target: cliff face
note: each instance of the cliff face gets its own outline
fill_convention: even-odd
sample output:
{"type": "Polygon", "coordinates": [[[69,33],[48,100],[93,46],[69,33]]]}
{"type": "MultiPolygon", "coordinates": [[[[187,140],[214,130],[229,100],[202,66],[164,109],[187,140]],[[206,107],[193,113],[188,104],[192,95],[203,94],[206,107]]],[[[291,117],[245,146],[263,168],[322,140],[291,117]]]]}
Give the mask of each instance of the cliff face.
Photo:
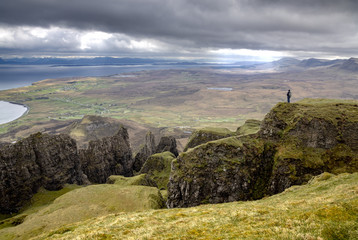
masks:
{"type": "Polygon", "coordinates": [[[86,176],[82,172],[75,141],[65,135],[58,135],[54,136],[38,133],[14,144],[8,145],[0,149],[0,212],[6,213],[15,212],[28,200],[36,193],[37,189],[42,186],[46,189],[51,190],[60,190],[65,183],[81,184],[88,183],[86,176]]]}
{"type": "Polygon", "coordinates": [[[133,163],[132,154],[129,142],[127,130],[125,128],[121,127],[117,133],[117,134],[111,137],[107,137],[94,141],[90,141],[88,148],[85,150],[80,150],[80,159],[83,171],[87,176],[90,181],[94,183],[105,183],[107,179],[110,175],[116,175],[133,176],[133,163]]]}
{"type": "Polygon", "coordinates": [[[265,117],[259,134],[260,138],[277,143],[278,147],[271,179],[269,189],[270,194],[278,193],[290,186],[307,182],[310,178],[323,172],[339,173],[346,172],[352,173],[358,171],[358,105],[353,102],[339,102],[317,99],[319,100],[304,100],[299,103],[293,104],[280,103],[265,117]]]}
{"type": "Polygon", "coordinates": [[[215,203],[240,200],[258,199],[267,194],[269,195],[281,192],[293,185],[305,183],[314,176],[326,172],[337,173],[358,171],[358,106],[356,102],[327,100],[315,100],[311,99],[292,104],[281,103],[274,107],[264,120],[258,133],[250,136],[225,138],[200,145],[180,155],[172,164],[172,169],[168,191],[168,207],[182,207],[193,206],[203,203],[215,203]]]}
{"type": "Polygon", "coordinates": [[[275,148],[264,142],[250,137],[232,137],[206,143],[181,154],[172,164],[172,172],[170,179],[168,190],[168,207],[184,207],[195,206],[204,203],[219,203],[232,201],[257,199],[263,197],[265,192],[265,183],[269,180],[272,167],[275,148]]]}
{"type": "Polygon", "coordinates": [[[145,162],[148,158],[150,156],[154,153],[156,149],[154,135],[150,132],[149,131],[146,135],[145,139],[145,143],[139,151],[135,156],[134,160],[133,169],[134,171],[139,172],[145,162]]]}
{"type": "Polygon", "coordinates": [[[104,183],[110,175],[117,175],[132,176],[133,160],[126,129],[120,128],[116,135],[110,137],[106,137],[89,143],[88,149],[77,151],[76,141],[71,138],[67,135],[51,135],[38,133],[31,136],[16,143],[3,146],[0,150],[0,212],[4,213],[17,212],[33,195],[41,186],[48,190],[58,190],[62,188],[65,183],[75,184],[104,183]]]}

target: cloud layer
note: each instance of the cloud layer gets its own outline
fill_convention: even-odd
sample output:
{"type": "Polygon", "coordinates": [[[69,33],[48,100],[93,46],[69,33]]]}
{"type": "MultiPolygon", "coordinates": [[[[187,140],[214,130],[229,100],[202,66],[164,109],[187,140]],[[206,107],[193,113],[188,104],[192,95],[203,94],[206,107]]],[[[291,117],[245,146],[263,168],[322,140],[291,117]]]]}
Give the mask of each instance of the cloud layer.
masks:
{"type": "Polygon", "coordinates": [[[212,57],[223,49],[234,49],[233,55],[240,53],[240,49],[249,49],[255,51],[275,51],[283,55],[304,56],[319,56],[323,57],[340,56],[344,57],[358,56],[358,1],[336,0],[221,0],[115,0],[4,0],[0,9],[0,54],[19,54],[23,53],[85,55],[127,55],[201,57],[212,57]]]}

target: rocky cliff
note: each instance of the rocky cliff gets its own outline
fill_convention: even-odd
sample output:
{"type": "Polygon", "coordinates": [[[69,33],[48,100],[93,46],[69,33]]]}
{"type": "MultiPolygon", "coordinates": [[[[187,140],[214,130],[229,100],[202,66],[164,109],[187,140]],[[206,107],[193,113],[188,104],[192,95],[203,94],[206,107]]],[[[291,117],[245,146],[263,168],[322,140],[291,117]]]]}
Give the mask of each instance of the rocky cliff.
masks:
{"type": "Polygon", "coordinates": [[[251,137],[230,137],[206,143],[181,154],[177,159],[172,162],[172,171],[168,188],[168,207],[185,207],[194,206],[205,203],[218,203],[242,200],[258,199],[264,196],[265,183],[269,180],[274,158],[275,148],[263,141],[255,139],[251,137]]]}
{"type": "Polygon", "coordinates": [[[148,158],[150,156],[155,152],[156,148],[154,134],[153,136],[152,132],[147,132],[145,139],[145,143],[144,144],[134,158],[133,170],[137,172],[139,172],[145,162],[148,158]]]}
{"type": "Polygon", "coordinates": [[[172,153],[176,156],[179,154],[177,148],[176,139],[172,136],[164,136],[163,138],[162,136],[156,148],[155,153],[160,153],[168,151],[172,153]]]}
{"type": "Polygon", "coordinates": [[[215,203],[239,200],[257,199],[267,195],[278,193],[293,185],[305,183],[314,176],[324,172],[338,173],[358,171],[358,106],[356,101],[314,100],[309,99],[293,104],[281,103],[277,105],[268,113],[263,122],[258,134],[225,138],[200,145],[181,154],[172,164],[172,170],[168,187],[169,194],[167,203],[169,207],[182,207],[193,206],[203,203],[215,203]]]}
{"type": "Polygon", "coordinates": [[[110,175],[116,175],[133,176],[133,163],[132,154],[128,138],[128,134],[125,128],[121,127],[115,135],[110,137],[106,137],[90,142],[87,149],[77,150],[76,141],[64,134],[58,135],[52,135],[39,133],[35,134],[16,143],[3,146],[0,150],[0,212],[5,213],[16,212],[25,204],[41,186],[48,190],[58,190],[62,188],[65,183],[81,184],[98,183],[105,183],[107,179],[110,175]]]}
{"type": "Polygon", "coordinates": [[[0,213],[9,213],[18,211],[24,203],[30,199],[35,192],[42,186],[48,190],[60,190],[65,183],[81,184],[88,183],[87,177],[83,174],[77,153],[76,142],[67,135],[58,135],[54,136],[46,134],[38,133],[16,143],[5,146],[0,149],[0,213]]]}
{"type": "Polygon", "coordinates": [[[274,142],[278,144],[275,162],[269,187],[269,194],[281,192],[288,187],[306,182],[314,176],[323,172],[340,173],[347,172],[351,173],[358,170],[358,104],[353,101],[341,101],[317,99],[307,99],[295,104],[290,104],[282,103],[277,105],[265,118],[258,136],[263,140],[274,142]]]}
{"type": "Polygon", "coordinates": [[[82,167],[83,171],[87,176],[90,181],[94,183],[105,183],[107,179],[110,175],[116,175],[133,176],[133,163],[132,154],[129,142],[127,130],[122,126],[117,133],[113,136],[109,137],[105,137],[101,139],[89,142],[88,148],[84,150],[80,150],[80,160],[82,167]]]}

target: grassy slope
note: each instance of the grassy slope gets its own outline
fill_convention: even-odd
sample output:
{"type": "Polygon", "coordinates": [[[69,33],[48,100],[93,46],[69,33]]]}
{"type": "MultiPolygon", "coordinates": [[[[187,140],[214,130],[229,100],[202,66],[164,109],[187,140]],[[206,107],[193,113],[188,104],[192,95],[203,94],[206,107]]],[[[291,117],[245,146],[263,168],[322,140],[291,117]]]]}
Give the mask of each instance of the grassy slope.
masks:
{"type": "Polygon", "coordinates": [[[34,204],[30,206],[21,214],[8,220],[13,221],[20,218],[23,223],[16,226],[4,228],[0,231],[0,239],[28,239],[41,233],[49,231],[60,227],[66,224],[73,223],[80,221],[84,221],[90,218],[106,215],[111,213],[126,212],[142,211],[150,209],[157,209],[163,207],[164,202],[157,188],[144,186],[138,186],[138,177],[135,179],[124,180],[120,183],[112,184],[93,185],[73,190],[55,199],[53,202],[49,203],[48,198],[54,195],[60,195],[57,191],[53,192],[47,191],[41,194],[34,195],[34,204]]]}
{"type": "Polygon", "coordinates": [[[162,239],[358,239],[358,173],[352,174],[343,174],[336,176],[324,173],[303,186],[294,186],[280,194],[257,201],[245,202],[236,202],[212,205],[204,205],[192,208],[163,210],[154,210],[142,212],[113,214],[70,225],[55,231],[45,233],[36,239],[162,239]]]}
{"type": "Polygon", "coordinates": [[[239,135],[245,135],[257,133],[259,131],[261,123],[261,121],[252,119],[247,119],[245,123],[236,130],[236,134],[239,135]]]}

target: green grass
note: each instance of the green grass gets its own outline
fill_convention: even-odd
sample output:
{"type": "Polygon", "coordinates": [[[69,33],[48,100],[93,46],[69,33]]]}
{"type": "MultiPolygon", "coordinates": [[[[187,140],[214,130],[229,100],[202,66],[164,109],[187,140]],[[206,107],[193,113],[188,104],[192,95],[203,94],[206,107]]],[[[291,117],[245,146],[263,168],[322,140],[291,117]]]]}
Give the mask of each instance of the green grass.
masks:
{"type": "MultiPolygon", "coordinates": [[[[358,122],[358,101],[354,100],[346,100],[324,99],[304,99],[298,102],[289,104],[287,103],[281,103],[277,104],[273,110],[279,119],[283,120],[289,126],[293,127],[297,122],[303,118],[310,120],[313,118],[324,119],[332,123],[336,126],[339,121],[358,122]]],[[[285,130],[286,132],[289,128],[285,130]]]]}
{"type": "MultiPolygon", "coordinates": [[[[13,221],[20,220],[21,224],[9,226],[0,230],[0,239],[27,239],[53,229],[60,228],[59,232],[65,232],[69,229],[61,227],[67,224],[83,221],[95,217],[102,216],[113,213],[142,211],[152,209],[162,208],[164,205],[164,201],[158,189],[153,187],[139,186],[126,186],[114,184],[104,184],[100,185],[93,185],[73,190],[57,198],[52,203],[41,209],[36,211],[30,207],[23,214],[13,218],[13,221]],[[25,216],[22,220],[20,216],[25,216]]],[[[45,201],[43,197],[40,201],[45,201]]],[[[36,203],[34,208],[40,203],[36,203]]]]}
{"type": "Polygon", "coordinates": [[[119,175],[113,175],[108,178],[107,183],[112,184],[123,186],[136,186],[134,185],[141,186],[156,186],[153,183],[146,174],[141,174],[136,176],[130,177],[126,177],[119,175]]]}
{"type": "Polygon", "coordinates": [[[253,119],[247,119],[244,124],[237,129],[236,134],[239,135],[245,135],[257,133],[260,129],[261,121],[253,119]]]}
{"type": "Polygon", "coordinates": [[[189,139],[188,143],[184,149],[184,151],[186,151],[190,148],[192,148],[205,143],[219,139],[229,137],[234,135],[235,133],[226,128],[221,128],[207,127],[194,131],[194,132],[189,139]]]}
{"type": "Polygon", "coordinates": [[[256,201],[244,202],[235,202],[222,204],[208,205],[183,209],[153,210],[142,212],[112,214],[69,225],[50,232],[46,232],[34,239],[165,239],[305,239],[342,239],[352,240],[358,238],[358,173],[352,174],[343,174],[336,176],[325,173],[315,178],[307,184],[302,186],[294,186],[280,194],[256,201]]]}
{"type": "Polygon", "coordinates": [[[7,227],[9,227],[14,226],[13,221],[16,225],[17,220],[25,217],[29,215],[37,212],[51,204],[52,204],[55,199],[69,192],[78,188],[81,186],[75,185],[66,184],[61,190],[55,191],[50,191],[43,189],[45,188],[40,188],[36,194],[31,198],[31,201],[22,208],[19,213],[15,214],[14,216],[8,215],[2,215],[0,223],[0,229],[7,227]]]}
{"type": "MultiPolygon", "coordinates": [[[[263,119],[264,115],[278,102],[284,101],[287,88],[294,89],[294,96],[293,101],[307,97],[325,97],[340,98],[346,94],[354,96],[354,90],[358,87],[356,78],[342,73],[307,72],[291,74],[266,74],[264,80],[260,74],[254,75],[245,75],[244,80],[241,72],[230,71],[229,75],[218,70],[202,70],[198,69],[194,71],[188,70],[170,70],[135,72],[129,78],[107,77],[88,77],[58,81],[53,79],[44,80],[27,87],[0,91],[0,100],[11,101],[27,104],[31,109],[27,116],[5,125],[0,128],[3,141],[12,141],[38,131],[42,131],[50,127],[39,128],[38,125],[50,123],[52,119],[63,121],[70,119],[79,119],[88,114],[131,120],[153,127],[164,127],[170,129],[188,125],[191,129],[199,129],[205,127],[222,127],[234,130],[248,119],[263,119]],[[214,91],[206,88],[218,86],[225,87],[232,87],[234,91],[214,91]],[[8,133],[12,131],[18,131],[17,136],[8,133]],[[31,129],[24,130],[25,126],[31,129]],[[321,83],[323,77],[325,84],[321,83]],[[337,77],[342,81],[336,81],[337,77]],[[289,83],[286,79],[290,79],[289,83]]],[[[324,100],[314,100],[320,104],[324,104],[324,100]]],[[[52,122],[55,127],[61,123],[52,122]]],[[[311,104],[305,100],[301,104],[311,104]]]]}

